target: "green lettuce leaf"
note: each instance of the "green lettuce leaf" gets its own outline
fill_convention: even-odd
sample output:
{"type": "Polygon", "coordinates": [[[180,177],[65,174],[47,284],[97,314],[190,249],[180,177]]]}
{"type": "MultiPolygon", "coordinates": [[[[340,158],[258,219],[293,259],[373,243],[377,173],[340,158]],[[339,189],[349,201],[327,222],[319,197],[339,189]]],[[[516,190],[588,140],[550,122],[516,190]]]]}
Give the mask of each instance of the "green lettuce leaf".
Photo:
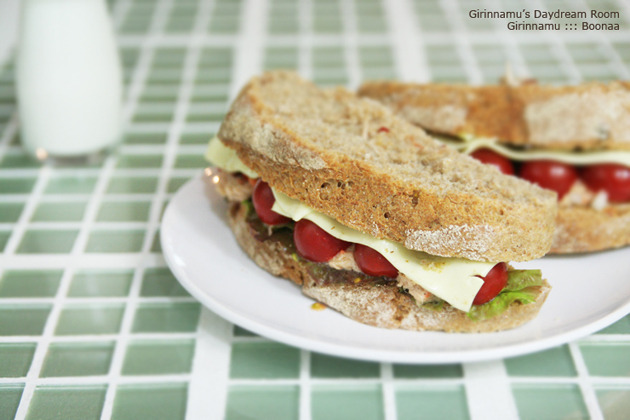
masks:
{"type": "Polygon", "coordinates": [[[475,321],[480,321],[488,319],[501,314],[514,302],[519,302],[523,304],[534,303],[539,293],[539,288],[543,283],[542,275],[540,270],[512,270],[508,272],[508,280],[505,288],[492,300],[482,305],[474,305],[468,313],[468,317],[475,321]]]}

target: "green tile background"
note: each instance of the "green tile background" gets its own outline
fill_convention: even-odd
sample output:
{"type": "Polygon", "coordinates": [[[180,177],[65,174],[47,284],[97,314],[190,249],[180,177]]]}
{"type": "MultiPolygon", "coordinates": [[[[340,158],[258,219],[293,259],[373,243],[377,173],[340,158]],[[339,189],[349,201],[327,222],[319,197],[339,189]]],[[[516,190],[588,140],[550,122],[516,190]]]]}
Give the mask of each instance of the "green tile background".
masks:
{"type": "Polygon", "coordinates": [[[402,420],[422,418],[425,419],[464,419],[468,418],[468,408],[465,391],[462,386],[432,386],[414,388],[410,386],[402,386],[396,392],[396,403],[398,418],[402,420]]]}
{"type": "Polygon", "coordinates": [[[5,343],[0,349],[0,377],[25,377],[31,365],[36,346],[35,343],[5,343]]]}
{"type": "Polygon", "coordinates": [[[113,354],[114,346],[114,342],[95,342],[93,343],[54,343],[50,345],[40,373],[40,377],[61,377],[84,376],[93,376],[104,375],[108,373],[113,354]]]}
{"type": "Polygon", "coordinates": [[[0,305],[0,336],[29,335],[40,335],[43,331],[51,309],[50,304],[35,304],[13,305],[0,305]]]}
{"type": "Polygon", "coordinates": [[[540,385],[535,388],[530,385],[517,385],[514,386],[513,391],[517,406],[520,418],[524,420],[532,419],[553,418],[564,418],[587,419],[588,415],[578,387],[572,384],[568,385],[561,384],[555,385],[540,385]]]}
{"type": "Polygon", "coordinates": [[[10,419],[14,418],[18,408],[23,391],[23,384],[10,384],[4,385],[0,385],[0,418],[6,419],[10,419]]]}
{"type": "Polygon", "coordinates": [[[250,343],[236,343],[232,345],[231,367],[230,378],[297,378],[299,375],[299,367],[300,353],[299,349],[278,343],[266,342],[254,342],[250,343]]]}
{"type": "Polygon", "coordinates": [[[194,353],[194,340],[136,340],[129,344],[126,351],[122,372],[123,375],[150,375],[167,374],[190,373],[192,365],[192,360],[194,353]]]}
{"type": "Polygon", "coordinates": [[[313,390],[311,398],[312,404],[312,420],[322,420],[334,418],[341,418],[349,420],[384,420],[384,408],[380,386],[374,385],[364,385],[345,387],[338,385],[339,386],[317,387],[313,390]]]}
{"type": "MultiPolygon", "coordinates": [[[[21,150],[19,130],[8,132],[16,109],[14,56],[0,66],[0,378],[0,418],[14,418],[26,381],[38,381],[27,401],[26,419],[99,419],[108,392],[113,401],[110,418],[184,418],[194,362],[200,306],[177,282],[160,258],[159,226],[150,216],[159,213],[177,190],[206,165],[202,157],[208,139],[215,134],[235,89],[233,76],[240,59],[236,51],[247,3],[243,1],[213,0],[204,16],[201,1],[108,0],[122,44],[120,49],[126,93],[130,113],[120,146],[104,160],[73,166],[44,167],[21,150]],[[187,76],[185,64],[191,57],[186,37],[198,29],[198,60],[187,76]],[[179,125],[173,125],[182,100],[189,100],[181,111],[179,125]],[[180,97],[185,84],[190,84],[189,98],[180,97]],[[122,382],[109,386],[110,377],[120,377],[122,382]],[[69,386],[66,380],[77,380],[79,385],[69,386]]],[[[304,352],[233,327],[225,419],[262,418],[297,419],[307,411],[310,418],[385,418],[385,394],[389,391],[398,419],[427,418],[469,418],[465,365],[385,365],[304,352]]],[[[519,56],[532,75],[544,82],[564,82],[579,75],[585,80],[608,80],[629,74],[630,45],[625,32],[572,39],[563,46],[561,38],[497,38],[492,21],[466,19],[463,3],[411,0],[412,20],[417,23],[427,68],[423,69],[433,80],[493,82],[504,72],[504,62],[519,56]],[[454,36],[455,13],[461,13],[464,31],[454,36]],[[468,66],[463,53],[475,58],[474,66],[468,66]]],[[[400,69],[388,24],[387,3],[376,0],[321,1],[269,0],[260,66],[266,69],[308,67],[311,78],[324,86],[354,82],[360,79],[396,78],[400,69]],[[312,10],[311,19],[302,19],[304,5],[312,10]],[[349,7],[357,17],[345,16],[349,7]],[[313,25],[301,33],[304,22],[313,25]]],[[[588,418],[593,411],[605,418],[622,418],[630,411],[629,315],[589,338],[541,352],[502,361],[520,418],[588,418]],[[582,391],[595,397],[600,406],[587,408],[582,391]]],[[[618,8],[622,0],[586,2],[592,6],[618,8]]],[[[568,0],[545,2],[554,9],[568,7],[568,0]]],[[[513,0],[509,7],[531,7],[526,0],[513,0]]],[[[622,28],[630,29],[630,18],[623,13],[622,28]]]]}
{"type": "Polygon", "coordinates": [[[74,275],[68,290],[68,296],[73,297],[124,297],[128,295],[133,277],[133,271],[125,269],[115,270],[102,269],[98,270],[81,270],[74,275]]]}
{"type": "Polygon", "coordinates": [[[295,386],[244,386],[231,388],[228,395],[225,420],[236,420],[252,418],[274,419],[281,420],[289,420],[298,418],[299,410],[299,389],[295,386]]]}
{"type": "Polygon", "coordinates": [[[4,272],[0,278],[0,298],[23,297],[53,297],[57,292],[63,272],[60,270],[9,270],[4,272]]]}
{"type": "Polygon", "coordinates": [[[84,305],[78,304],[76,305],[68,305],[61,311],[55,331],[56,335],[108,334],[113,334],[119,331],[122,320],[124,310],[124,306],[119,304],[84,305]]]}
{"type": "Polygon", "coordinates": [[[36,389],[32,398],[26,418],[29,420],[50,420],[63,418],[65,420],[78,420],[99,419],[105,397],[105,386],[41,386],[36,389]]]}
{"type": "Polygon", "coordinates": [[[160,418],[177,420],[185,418],[185,413],[187,392],[187,388],[186,384],[172,383],[166,384],[125,385],[118,388],[114,402],[114,406],[112,415],[112,419],[121,420],[152,419],[160,418]]]}

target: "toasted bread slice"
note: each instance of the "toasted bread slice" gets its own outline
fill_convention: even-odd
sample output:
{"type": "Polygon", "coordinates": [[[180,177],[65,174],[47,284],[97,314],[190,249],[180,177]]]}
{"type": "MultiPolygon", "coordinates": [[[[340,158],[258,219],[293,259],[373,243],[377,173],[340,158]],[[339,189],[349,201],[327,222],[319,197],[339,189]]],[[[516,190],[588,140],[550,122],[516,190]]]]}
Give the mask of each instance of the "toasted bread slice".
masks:
{"type": "Polygon", "coordinates": [[[437,132],[456,135],[471,134],[480,137],[498,138],[502,142],[518,145],[558,149],[630,149],[630,82],[617,81],[607,84],[594,82],[571,86],[557,86],[533,84],[525,84],[517,86],[500,85],[475,86],[451,84],[417,84],[385,81],[364,83],[359,90],[359,95],[377,100],[385,104],[401,116],[423,128],[437,132]]]}
{"type": "MultiPolygon", "coordinates": [[[[403,117],[425,129],[449,135],[467,134],[497,138],[500,142],[539,148],[560,149],[605,149],[630,150],[630,82],[596,83],[558,87],[531,84],[515,87],[503,85],[477,87],[461,85],[428,84],[424,85],[384,81],[367,83],[360,87],[359,94],[381,102],[403,117]]],[[[603,210],[564,201],[559,206],[554,237],[550,253],[570,253],[598,251],[630,244],[630,204],[608,204],[603,210]]]]}
{"type": "Polygon", "coordinates": [[[630,204],[612,204],[599,211],[591,207],[569,206],[561,206],[558,213],[556,230],[550,252],[554,254],[591,252],[620,247],[630,244],[630,204]]]}
{"type": "Polygon", "coordinates": [[[343,224],[378,238],[385,238],[434,255],[485,261],[523,261],[543,256],[550,247],[557,207],[555,194],[513,177],[503,176],[495,169],[484,165],[428,136],[423,130],[396,116],[385,107],[373,101],[362,99],[344,89],[322,90],[291,72],[277,71],[252,79],[239,94],[221,126],[218,136],[223,143],[235,150],[241,160],[274,188],[337,220],[343,224]]]}
{"type": "Polygon", "coordinates": [[[456,309],[447,304],[438,310],[416,304],[411,296],[402,292],[395,281],[372,277],[361,273],[345,270],[336,270],[324,264],[312,263],[297,257],[291,243],[282,238],[283,232],[273,234],[261,233],[247,221],[247,206],[239,202],[232,202],[228,213],[230,225],[240,246],[259,266],[272,274],[286,278],[300,286],[303,294],[323,303],[356,321],[373,326],[392,329],[423,330],[455,332],[492,332],[516,327],[536,317],[551,288],[546,282],[540,287],[536,301],[528,304],[513,303],[501,314],[485,320],[475,321],[469,318],[465,312],[456,309]]]}

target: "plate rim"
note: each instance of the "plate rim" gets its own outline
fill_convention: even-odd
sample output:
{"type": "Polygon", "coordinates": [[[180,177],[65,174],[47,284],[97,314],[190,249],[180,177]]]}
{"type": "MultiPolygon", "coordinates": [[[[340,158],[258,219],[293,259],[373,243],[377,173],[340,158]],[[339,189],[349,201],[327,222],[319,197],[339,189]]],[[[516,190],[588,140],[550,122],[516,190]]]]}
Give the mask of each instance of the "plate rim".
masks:
{"type": "MultiPolygon", "coordinates": [[[[539,339],[535,341],[513,343],[482,349],[460,350],[451,352],[431,351],[409,351],[359,348],[297,335],[271,327],[232,310],[222,302],[206,293],[185,272],[178,262],[169,240],[170,228],[169,224],[177,202],[189,189],[194,188],[197,183],[204,183],[203,175],[193,177],[181,186],[169,202],[163,216],[160,231],[160,240],[165,261],[177,279],[188,292],[204,306],[226,320],[232,323],[269,339],[307,350],[344,358],[377,362],[391,362],[405,364],[444,364],[487,361],[513,357],[537,352],[552,348],[586,336],[608,326],[627,315],[630,310],[630,297],[625,303],[598,319],[566,332],[539,339]]],[[[411,333],[421,334],[428,333],[448,334],[450,333],[397,330],[392,331],[400,331],[404,334],[411,333]]],[[[260,268],[262,274],[270,274],[260,268]]],[[[380,328],[367,326],[378,331],[380,328]]],[[[299,296],[307,298],[300,292],[299,296]]],[[[498,333],[484,333],[493,335],[498,333]]],[[[357,325],[366,326],[357,322],[357,325]]]]}

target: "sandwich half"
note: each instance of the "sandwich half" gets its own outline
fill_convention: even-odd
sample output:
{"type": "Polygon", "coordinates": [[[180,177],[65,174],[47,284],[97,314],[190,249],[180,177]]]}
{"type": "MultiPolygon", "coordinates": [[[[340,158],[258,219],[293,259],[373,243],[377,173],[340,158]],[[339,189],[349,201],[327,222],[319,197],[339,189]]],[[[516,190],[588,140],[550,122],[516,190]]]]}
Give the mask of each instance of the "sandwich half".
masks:
{"type": "Polygon", "coordinates": [[[449,84],[420,84],[393,82],[369,82],[360,87],[358,95],[380,101],[398,115],[434,134],[441,135],[462,151],[484,162],[496,165],[502,172],[524,178],[558,194],[558,215],[551,253],[573,253],[597,251],[630,244],[630,82],[594,83],[571,86],[554,86],[529,83],[476,86],[449,84]]]}
{"type": "Polygon", "coordinates": [[[218,191],[230,202],[229,219],[239,245],[259,266],[275,275],[288,278],[301,287],[303,293],[357,321],[378,327],[457,332],[489,332],[515,327],[535,317],[551,288],[538,270],[514,270],[508,261],[525,261],[544,256],[551,244],[557,208],[555,194],[516,178],[506,176],[436,140],[376,102],[363,99],[342,88],[323,90],[292,72],[274,71],[252,79],[235,99],[217,135],[210,143],[206,157],[218,168],[211,178],[218,191]]]}

